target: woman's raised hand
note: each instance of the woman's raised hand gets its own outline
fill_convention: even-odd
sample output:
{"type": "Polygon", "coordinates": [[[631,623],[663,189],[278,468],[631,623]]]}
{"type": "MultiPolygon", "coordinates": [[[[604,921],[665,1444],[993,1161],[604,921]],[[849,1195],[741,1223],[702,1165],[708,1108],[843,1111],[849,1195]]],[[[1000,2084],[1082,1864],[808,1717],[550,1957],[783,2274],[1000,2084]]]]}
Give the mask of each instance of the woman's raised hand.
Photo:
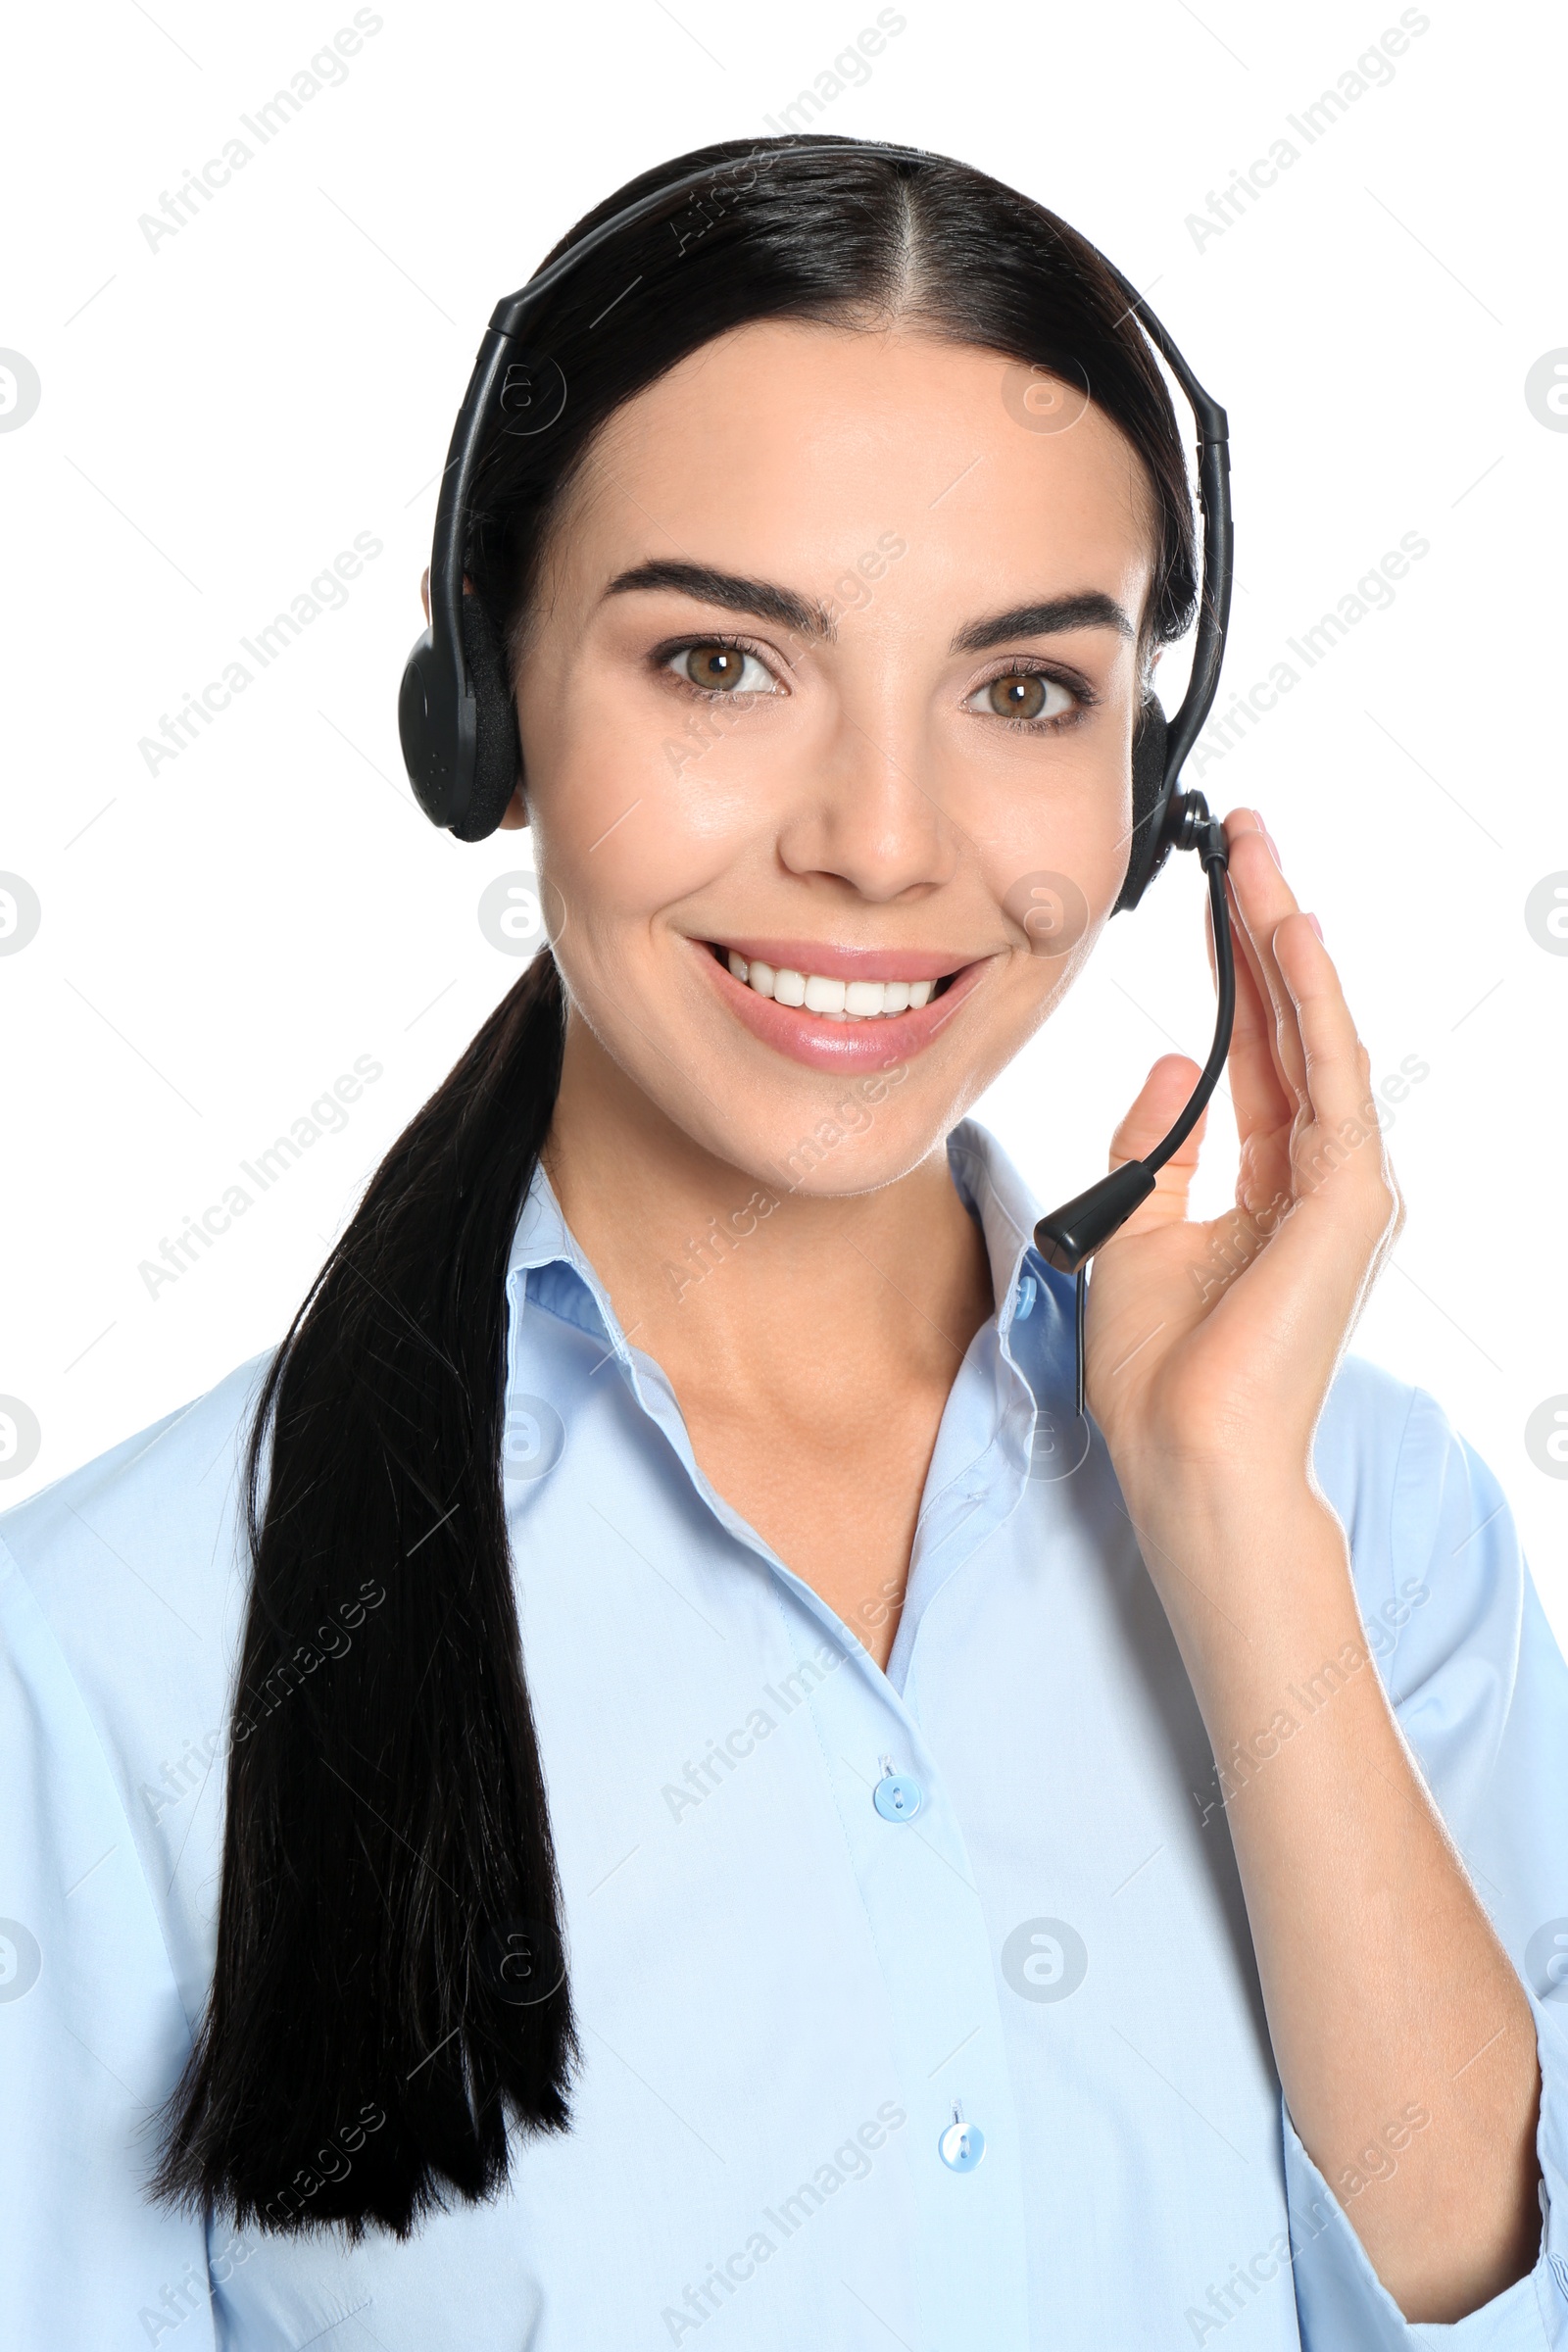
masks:
{"type": "MultiPolygon", "coordinates": [[[[1191,1496],[1208,1480],[1284,1494],[1308,1481],[1311,1437],[1330,1381],[1371,1284],[1402,1222],[1402,1202],[1386,1154],[1370,1085],[1370,1064],[1314,918],[1299,909],[1256,811],[1241,808],[1226,818],[1238,999],[1227,1075],[1241,1145],[1236,1206],[1208,1222],[1189,1220],[1186,1203],[1203,1122],[1160,1174],[1156,1191],[1093,1263],[1088,1323],[1087,1395],[1134,1511],[1145,1491],[1176,1488],[1191,1496]]],[[[1173,1054],[1157,1062],[1111,1143],[1111,1167],[1151,1150],[1177,1114],[1198,1075],[1194,1062],[1173,1054]]]]}

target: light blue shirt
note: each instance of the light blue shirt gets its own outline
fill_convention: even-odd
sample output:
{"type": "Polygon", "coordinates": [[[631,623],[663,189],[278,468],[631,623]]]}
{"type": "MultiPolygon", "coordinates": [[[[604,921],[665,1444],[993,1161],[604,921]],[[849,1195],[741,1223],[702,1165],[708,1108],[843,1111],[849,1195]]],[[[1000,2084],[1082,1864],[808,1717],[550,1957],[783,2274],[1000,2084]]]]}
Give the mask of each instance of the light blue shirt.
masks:
{"type": "MultiPolygon", "coordinates": [[[[942,1419],[888,1671],[708,1484],[659,1365],[628,1342],[541,1174],[520,1218],[509,1269],[507,1491],[520,1620],[561,1866],[584,2063],[571,2133],[518,2145],[507,2195],[428,2221],[409,2241],[281,2237],[171,2215],[143,2199],[149,2121],[180,2074],[213,1970],[228,1707],[246,1598],[235,1476],[262,1361],[0,1519],[0,2294],[8,2352],[250,2352],[322,2344],[331,2352],[1114,2352],[1218,2343],[1228,2352],[1568,2346],[1563,2026],[1568,2017],[1568,1684],[1496,1484],[1426,1396],[1352,1358],[1337,1378],[1316,1442],[1317,1475],[1350,1536],[1362,1612],[1402,1726],[1535,2005],[1543,2069],[1546,2246],[1534,2273],[1455,2328],[1406,2327],[1283,2111],[1215,1762],[1103,1449],[1072,1418],[1072,1291],[1028,1247],[1037,1207],[986,1133],[966,1122],[949,1147],[954,1176],[985,1231],[1000,1309],[969,1347],[942,1419]]],[[[1299,1717],[1334,1701],[1334,1672],[1298,1687],[1299,1717]]]]}

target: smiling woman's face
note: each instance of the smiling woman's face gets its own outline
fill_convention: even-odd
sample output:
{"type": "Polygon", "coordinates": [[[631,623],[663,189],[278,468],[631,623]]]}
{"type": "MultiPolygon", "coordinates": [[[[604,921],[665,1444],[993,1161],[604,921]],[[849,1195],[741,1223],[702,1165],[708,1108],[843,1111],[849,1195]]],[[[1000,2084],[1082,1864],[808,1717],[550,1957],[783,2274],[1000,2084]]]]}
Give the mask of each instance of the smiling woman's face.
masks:
{"type": "Polygon", "coordinates": [[[1117,896],[1129,857],[1131,734],[1139,696],[1137,627],[1151,585],[1153,501],[1135,452],[1103,413],[1068,394],[1060,431],[1022,423],[1015,363],[921,334],[766,322],[725,333],[690,357],[609,420],[558,522],[515,676],[529,822],[573,1018],[567,1056],[604,1054],[675,1126],[725,1164],[815,1195],[856,1193],[890,1182],[925,1158],[1045,1017],[1089,953],[1117,896]]]}

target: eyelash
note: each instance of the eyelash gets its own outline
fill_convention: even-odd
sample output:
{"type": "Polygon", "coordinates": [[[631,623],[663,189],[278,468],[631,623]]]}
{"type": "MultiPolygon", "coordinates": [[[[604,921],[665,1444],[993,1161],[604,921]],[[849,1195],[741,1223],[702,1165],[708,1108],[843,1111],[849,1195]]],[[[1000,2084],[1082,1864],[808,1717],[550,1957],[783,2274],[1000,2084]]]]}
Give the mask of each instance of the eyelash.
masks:
{"type": "Polygon", "coordinates": [[[718,646],[741,652],[758,661],[778,683],[777,676],[763,652],[753,642],[740,636],[720,631],[707,631],[667,642],[655,649],[650,658],[655,671],[670,678],[682,690],[710,702],[755,699],[760,690],[751,690],[743,696],[738,689],[707,689],[674,671],[670,665],[678,657],[700,647],[718,646]]]}
{"type": "Polygon", "coordinates": [[[1100,699],[1084,680],[1046,664],[1026,659],[1012,659],[973,686],[963,699],[966,706],[979,693],[1003,679],[1017,676],[1038,676],[1060,687],[1074,698],[1074,709],[1044,718],[1023,719],[995,712],[970,712],[1010,730],[1035,734],[1058,732],[1079,724],[1100,699]]]}
{"type": "MultiPolygon", "coordinates": [[[[981,680],[963,698],[965,705],[985,688],[1005,677],[1037,675],[1063,688],[1074,697],[1075,709],[1045,718],[1024,719],[994,712],[971,712],[1008,730],[1036,734],[1056,732],[1080,723],[1099,699],[1083,680],[1038,662],[1015,659],[981,680]]],[[[656,670],[671,678],[677,686],[705,701],[750,700],[757,690],[741,699],[737,689],[704,689],[669,666],[678,657],[702,646],[722,646],[752,656],[777,679],[766,659],[757,645],[741,636],[721,631],[709,631],[662,644],[650,657],[656,670]]]]}

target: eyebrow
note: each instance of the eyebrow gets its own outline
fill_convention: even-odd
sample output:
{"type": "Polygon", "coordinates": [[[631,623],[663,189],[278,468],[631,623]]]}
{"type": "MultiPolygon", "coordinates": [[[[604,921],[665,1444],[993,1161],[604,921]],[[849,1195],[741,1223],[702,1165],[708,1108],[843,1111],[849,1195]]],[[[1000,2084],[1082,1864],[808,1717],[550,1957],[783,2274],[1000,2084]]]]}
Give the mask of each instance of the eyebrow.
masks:
{"type": "MultiPolygon", "coordinates": [[[[824,606],[778,584],[728,573],[712,566],[680,560],[652,560],[615,575],[604,592],[605,596],[658,589],[673,590],[733,612],[762,617],[829,643],[837,639],[836,621],[824,606]]],[[[1091,627],[1107,627],[1126,640],[1137,636],[1133,620],[1111,597],[1100,591],[1084,591],[1015,606],[968,623],[954,636],[952,653],[977,653],[1011,638],[1045,635],[1091,627]]]]}
{"type": "Polygon", "coordinates": [[[955,653],[977,653],[1009,638],[1050,634],[1091,627],[1108,627],[1127,640],[1137,636],[1132,619],[1112,598],[1101,591],[1087,591],[1010,608],[967,625],[955,636],[950,650],[955,653]]]}
{"type": "Polygon", "coordinates": [[[836,638],[836,626],[825,607],[777,584],[737,576],[705,564],[675,560],[651,561],[615,575],[604,592],[606,597],[648,589],[670,589],[737,612],[766,618],[788,628],[830,642],[836,638]]]}

